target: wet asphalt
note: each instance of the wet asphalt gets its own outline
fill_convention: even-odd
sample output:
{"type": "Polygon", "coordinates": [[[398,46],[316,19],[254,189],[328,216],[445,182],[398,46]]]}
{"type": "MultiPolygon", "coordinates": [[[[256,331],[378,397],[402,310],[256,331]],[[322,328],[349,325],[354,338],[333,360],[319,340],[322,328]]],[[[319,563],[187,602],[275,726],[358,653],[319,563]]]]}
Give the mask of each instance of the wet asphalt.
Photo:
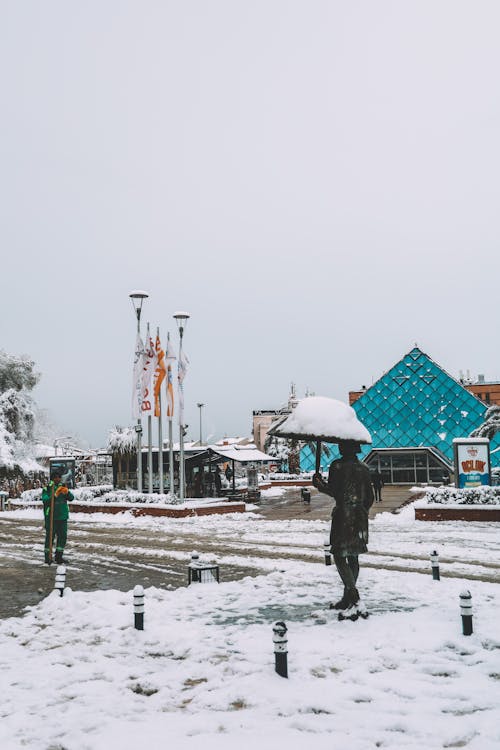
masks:
{"type": "MultiPolygon", "coordinates": [[[[159,588],[174,588],[187,585],[187,565],[192,550],[203,545],[203,536],[184,533],[182,525],[174,532],[161,529],[161,525],[155,528],[135,528],[130,525],[107,524],[79,522],[74,515],[69,522],[68,544],[64,556],[68,557],[67,585],[76,590],[116,589],[128,592],[138,583],[159,588]],[[163,556],[163,550],[179,552],[178,559],[163,556]]],[[[0,618],[20,615],[27,606],[35,605],[52,591],[56,565],[49,566],[43,563],[44,520],[15,518],[4,512],[0,517],[0,618]]],[[[332,508],[329,497],[317,494],[313,503],[303,503],[299,490],[288,490],[282,497],[262,501],[252,510],[263,518],[272,520],[292,518],[327,519],[332,508]]],[[[236,580],[266,572],[253,564],[246,567],[242,565],[225,565],[221,571],[221,580],[236,580]]],[[[212,553],[237,554],[241,557],[241,550],[236,546],[232,550],[226,539],[219,546],[213,538],[207,539],[205,545],[212,553]]]]}

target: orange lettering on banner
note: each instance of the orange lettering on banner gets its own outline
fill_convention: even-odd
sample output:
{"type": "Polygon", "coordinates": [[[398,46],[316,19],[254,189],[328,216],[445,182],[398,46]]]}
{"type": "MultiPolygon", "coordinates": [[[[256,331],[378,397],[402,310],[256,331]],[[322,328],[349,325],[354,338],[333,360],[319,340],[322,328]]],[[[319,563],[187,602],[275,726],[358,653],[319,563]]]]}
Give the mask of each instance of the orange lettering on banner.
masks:
{"type": "Polygon", "coordinates": [[[151,410],[151,402],[149,401],[143,401],[142,404],[142,411],[147,411],[151,410]]]}
{"type": "Polygon", "coordinates": [[[464,473],[468,473],[474,471],[481,473],[484,473],[486,462],[479,460],[466,460],[462,462],[462,469],[464,473]]]}

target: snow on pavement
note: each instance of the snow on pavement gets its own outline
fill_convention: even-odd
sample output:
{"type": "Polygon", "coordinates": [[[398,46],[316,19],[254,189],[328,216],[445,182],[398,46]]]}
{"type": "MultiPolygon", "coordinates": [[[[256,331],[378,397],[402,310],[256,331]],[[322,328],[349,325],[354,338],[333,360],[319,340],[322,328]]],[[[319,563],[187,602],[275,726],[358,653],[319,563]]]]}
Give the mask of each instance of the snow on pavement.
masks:
{"type": "MultiPolygon", "coordinates": [[[[498,584],[447,578],[435,583],[429,575],[362,568],[360,583],[371,618],[354,622],[338,622],[326,606],[339,592],[335,569],[288,558],[264,575],[235,582],[194,586],[174,590],[146,589],[145,631],[133,629],[132,594],[114,591],[69,592],[61,599],[53,593],[22,617],[0,621],[0,746],[5,750],[27,747],[43,750],[90,750],[175,747],[180,748],[281,748],[301,750],[309,745],[319,750],[340,746],[355,750],[380,747],[392,750],[464,747],[473,750],[491,750],[500,748],[500,654],[498,584]],[[289,628],[289,680],[275,675],[271,623],[284,618],[289,628]],[[465,587],[472,591],[475,633],[469,637],[462,636],[458,594],[465,587]]],[[[422,524],[405,511],[400,517],[383,514],[372,523],[372,548],[390,546],[393,551],[428,551],[428,546],[450,547],[471,563],[474,555],[493,564],[498,547],[498,525],[422,524]]],[[[323,542],[325,523],[313,521],[267,522],[222,518],[168,521],[167,527],[196,536],[217,528],[217,535],[257,541],[305,544],[323,542]]]]}

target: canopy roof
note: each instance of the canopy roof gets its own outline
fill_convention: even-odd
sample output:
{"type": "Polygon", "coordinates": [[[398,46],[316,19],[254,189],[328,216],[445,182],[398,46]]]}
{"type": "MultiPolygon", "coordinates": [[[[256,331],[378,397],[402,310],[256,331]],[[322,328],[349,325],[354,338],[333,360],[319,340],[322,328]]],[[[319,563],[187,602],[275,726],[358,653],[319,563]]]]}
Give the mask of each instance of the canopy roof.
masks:
{"type": "Polygon", "coordinates": [[[276,458],[262,452],[254,447],[238,446],[225,446],[221,447],[213,445],[209,447],[211,452],[227,460],[231,460],[241,463],[276,463],[276,458]]]}

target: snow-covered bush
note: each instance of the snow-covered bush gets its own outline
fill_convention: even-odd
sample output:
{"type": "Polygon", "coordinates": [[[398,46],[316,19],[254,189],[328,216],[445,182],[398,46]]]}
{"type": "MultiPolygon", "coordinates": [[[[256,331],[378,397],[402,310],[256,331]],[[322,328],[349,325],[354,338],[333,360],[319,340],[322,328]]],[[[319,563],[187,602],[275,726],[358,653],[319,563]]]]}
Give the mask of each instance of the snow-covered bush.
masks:
{"type": "MultiPolygon", "coordinates": [[[[179,501],[173,498],[168,494],[156,494],[141,493],[131,490],[114,490],[112,485],[101,485],[74,489],[72,492],[74,496],[74,502],[81,503],[90,503],[97,502],[123,505],[124,504],[174,504],[179,501]]],[[[24,491],[21,496],[21,502],[31,504],[41,500],[42,489],[24,491]]]]}
{"type": "Polygon", "coordinates": [[[32,471],[41,470],[34,460],[33,453],[33,441],[36,416],[34,402],[29,393],[38,380],[38,375],[33,370],[35,363],[25,356],[17,357],[0,350],[0,473],[5,476],[17,473],[22,474],[32,471]]]}
{"type": "Polygon", "coordinates": [[[137,432],[132,428],[127,427],[123,428],[117,426],[110,431],[108,438],[108,450],[112,453],[124,455],[134,453],[137,448],[137,432]]]}
{"type": "Polygon", "coordinates": [[[448,504],[471,505],[500,505],[500,487],[480,486],[482,487],[460,489],[453,487],[430,487],[426,488],[424,500],[429,504],[448,504]]]}

